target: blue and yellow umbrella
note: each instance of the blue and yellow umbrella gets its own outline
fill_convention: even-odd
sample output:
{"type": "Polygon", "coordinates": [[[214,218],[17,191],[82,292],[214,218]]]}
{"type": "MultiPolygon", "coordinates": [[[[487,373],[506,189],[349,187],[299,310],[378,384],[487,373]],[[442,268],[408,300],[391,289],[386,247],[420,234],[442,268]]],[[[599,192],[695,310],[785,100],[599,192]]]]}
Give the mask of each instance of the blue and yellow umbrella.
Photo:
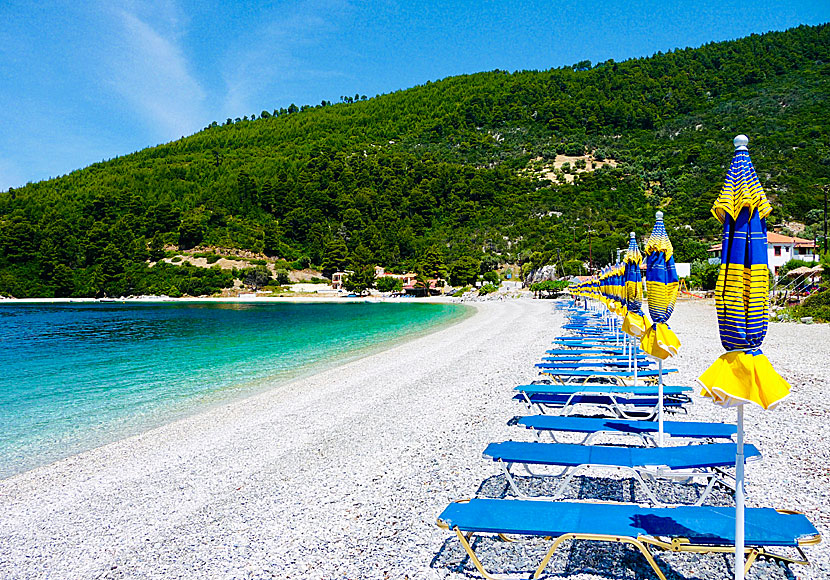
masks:
{"type": "Polygon", "coordinates": [[[735,138],[735,153],[722,190],[712,209],[712,213],[723,225],[722,256],[715,296],[721,343],[727,351],[699,377],[704,396],[711,397],[715,403],[727,407],[736,406],[738,410],[735,485],[736,519],[734,579],[742,580],[744,576],[744,505],[745,501],[743,433],[744,405],[752,402],[766,409],[772,409],[789,394],[790,386],[773,368],[760,348],[767,332],[769,299],[769,271],[767,263],[767,235],[765,218],[772,211],[755,172],[747,148],[748,138],[742,134],[735,138]]]}
{"type": "Polygon", "coordinates": [[[721,342],[726,351],[699,379],[703,387],[703,394],[722,406],[735,406],[748,402],[755,403],[765,409],[772,408],[789,394],[790,385],[778,375],[760,349],[768,328],[769,286],[770,272],[767,263],[767,232],[765,218],[772,210],[754,170],[746,145],[748,140],[744,135],[735,138],[736,149],[731,166],[720,194],[712,209],[712,213],[723,225],[722,260],[715,292],[715,298],[721,342]]]}
{"type": "Polygon", "coordinates": [[[680,346],[680,341],[666,323],[672,314],[677,298],[679,283],[674,260],[672,245],[665,230],[663,219],[663,213],[658,211],[656,215],[656,223],[650,236],[646,242],[644,250],[646,257],[646,284],[648,292],[648,310],[653,323],[646,330],[641,339],[641,348],[649,354],[660,359],[664,359],[676,355],[680,346]]]}
{"type": "Polygon", "coordinates": [[[625,271],[624,280],[626,304],[627,310],[622,327],[623,332],[638,338],[643,335],[648,325],[641,309],[643,293],[642,277],[640,267],[642,260],[642,255],[639,250],[634,232],[630,232],[630,238],[629,247],[624,256],[625,271]]]}

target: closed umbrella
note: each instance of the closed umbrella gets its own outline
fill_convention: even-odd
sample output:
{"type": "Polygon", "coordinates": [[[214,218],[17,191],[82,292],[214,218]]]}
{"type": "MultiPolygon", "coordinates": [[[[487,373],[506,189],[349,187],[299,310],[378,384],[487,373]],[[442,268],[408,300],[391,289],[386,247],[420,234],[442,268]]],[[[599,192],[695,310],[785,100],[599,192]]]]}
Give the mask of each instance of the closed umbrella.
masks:
{"type": "Polygon", "coordinates": [[[627,312],[623,323],[622,330],[631,336],[641,338],[647,327],[646,321],[641,309],[643,294],[642,278],[640,267],[642,260],[642,255],[639,250],[634,232],[630,232],[630,238],[629,247],[624,256],[625,272],[624,281],[627,312]]]}
{"type": "Polygon", "coordinates": [[[632,347],[634,378],[634,384],[637,385],[637,369],[636,358],[637,352],[636,339],[641,337],[648,326],[646,319],[641,310],[643,293],[642,277],[640,267],[642,260],[642,255],[639,250],[634,232],[630,232],[629,246],[624,256],[625,272],[624,279],[626,303],[627,309],[621,330],[633,338],[632,347]]]}
{"type": "Polygon", "coordinates": [[[665,229],[662,212],[658,211],[656,215],[656,222],[650,236],[645,244],[644,252],[646,256],[646,282],[648,293],[648,310],[653,323],[646,330],[641,339],[641,349],[658,359],[658,387],[659,397],[658,420],[658,444],[663,445],[663,392],[662,361],[670,356],[676,355],[680,346],[680,341],[667,323],[673,311],[677,298],[679,283],[673,253],[673,248],[665,229]]]}
{"type": "Polygon", "coordinates": [[[714,403],[726,407],[737,407],[736,500],[735,579],[744,579],[744,485],[743,412],[745,403],[754,403],[764,409],[772,409],[789,394],[790,386],[773,368],[760,348],[768,328],[769,292],[769,272],[767,260],[765,217],[772,211],[753,167],[747,148],[748,138],[742,134],[734,139],[735,150],[732,162],[720,194],[711,211],[723,225],[722,260],[715,292],[715,297],[721,343],[726,350],[698,379],[703,387],[703,395],[712,398],[714,403]]]}

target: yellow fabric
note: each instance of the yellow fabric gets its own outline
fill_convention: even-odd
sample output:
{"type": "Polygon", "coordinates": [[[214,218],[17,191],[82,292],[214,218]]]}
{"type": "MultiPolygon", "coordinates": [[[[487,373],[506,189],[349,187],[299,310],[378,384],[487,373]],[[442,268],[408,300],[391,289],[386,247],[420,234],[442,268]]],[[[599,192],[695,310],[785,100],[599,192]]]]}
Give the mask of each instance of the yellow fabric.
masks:
{"type": "Polygon", "coordinates": [[[681,344],[675,333],[665,324],[658,323],[647,328],[641,339],[640,345],[644,351],[651,355],[664,360],[669,357],[674,356],[678,353],[681,344]]]}
{"type": "Polygon", "coordinates": [[[650,325],[647,321],[644,315],[628,311],[625,316],[622,326],[622,331],[631,336],[638,338],[642,336],[650,325]]]}
{"type": "Polygon", "coordinates": [[[765,218],[772,210],[754,169],[747,151],[736,150],[732,163],[721,191],[710,212],[723,224],[728,213],[736,221],[741,210],[745,207],[757,209],[761,218],[765,218]]]}
{"type": "Polygon", "coordinates": [[[790,386],[773,368],[766,356],[762,354],[754,355],[740,351],[723,353],[698,379],[703,388],[702,395],[712,398],[715,403],[725,407],[737,406],[749,402],[755,403],[765,409],[771,409],[790,394],[790,386]]]}

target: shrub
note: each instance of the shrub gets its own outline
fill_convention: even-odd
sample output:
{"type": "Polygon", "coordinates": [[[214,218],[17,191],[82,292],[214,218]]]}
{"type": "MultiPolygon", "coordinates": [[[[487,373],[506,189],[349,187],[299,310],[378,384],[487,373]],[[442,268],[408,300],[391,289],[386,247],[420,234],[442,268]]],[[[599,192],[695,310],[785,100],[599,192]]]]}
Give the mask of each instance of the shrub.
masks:
{"type": "Polygon", "coordinates": [[[498,291],[498,286],[489,283],[483,285],[479,290],[479,295],[482,296],[498,291]]]}
{"type": "Polygon", "coordinates": [[[803,317],[812,316],[815,320],[825,322],[830,322],[830,291],[825,290],[807,297],[797,311],[798,317],[803,317]]]}

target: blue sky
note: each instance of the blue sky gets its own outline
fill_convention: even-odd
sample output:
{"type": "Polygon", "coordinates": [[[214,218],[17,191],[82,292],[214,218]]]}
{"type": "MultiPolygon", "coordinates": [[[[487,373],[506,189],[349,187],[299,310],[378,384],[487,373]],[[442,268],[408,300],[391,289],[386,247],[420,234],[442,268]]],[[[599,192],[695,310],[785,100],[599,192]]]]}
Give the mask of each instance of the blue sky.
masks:
{"type": "Polygon", "coordinates": [[[489,70],[542,70],[583,60],[618,60],[796,26],[830,21],[830,0],[661,1],[594,2],[558,1],[402,1],[296,0],[292,1],[134,0],[29,1],[3,0],[0,5],[0,191],[59,175],[104,160],[191,134],[211,123],[290,105],[314,104],[358,93],[373,96],[453,75],[489,70]]]}

